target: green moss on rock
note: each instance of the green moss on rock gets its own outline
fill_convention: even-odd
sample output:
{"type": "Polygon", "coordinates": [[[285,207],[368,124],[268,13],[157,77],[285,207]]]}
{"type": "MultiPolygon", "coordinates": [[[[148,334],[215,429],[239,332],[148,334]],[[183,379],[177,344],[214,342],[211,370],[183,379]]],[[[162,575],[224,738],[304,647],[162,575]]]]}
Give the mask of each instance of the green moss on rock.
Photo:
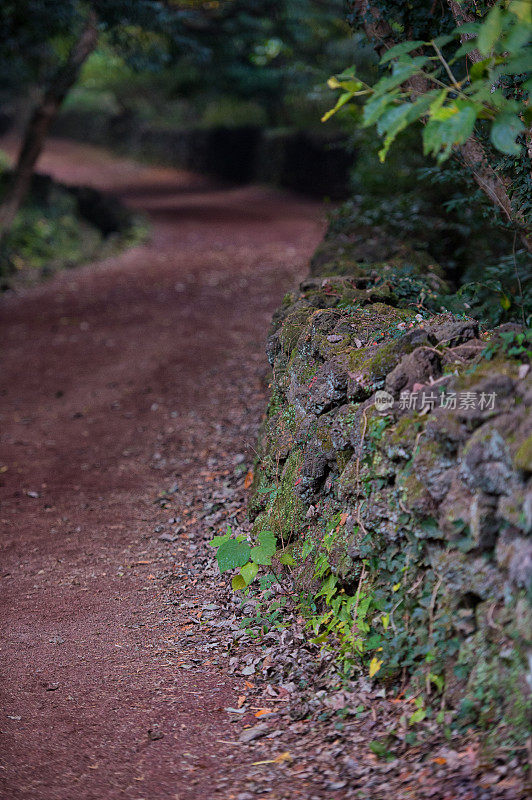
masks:
{"type": "Polygon", "coordinates": [[[514,457],[514,462],[518,469],[529,472],[532,472],[532,434],[521,444],[514,457]]]}

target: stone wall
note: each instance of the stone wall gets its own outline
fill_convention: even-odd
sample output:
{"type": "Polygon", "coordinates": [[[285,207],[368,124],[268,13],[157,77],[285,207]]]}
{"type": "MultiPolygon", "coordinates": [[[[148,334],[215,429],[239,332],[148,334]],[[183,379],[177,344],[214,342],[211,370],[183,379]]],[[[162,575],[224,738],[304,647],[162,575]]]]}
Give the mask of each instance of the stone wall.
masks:
{"type": "Polygon", "coordinates": [[[476,320],[427,311],[428,300],[444,286],[438,268],[421,258],[411,284],[419,294],[413,304],[395,270],[401,260],[400,247],[365,240],[366,263],[354,261],[353,246],[340,239],[323,243],[313,261],[313,275],[286,297],[274,317],[268,341],[268,355],[272,370],[272,397],[262,429],[250,508],[254,536],[265,530],[275,531],[279,545],[293,557],[292,573],[297,589],[314,595],[327,584],[346,597],[369,598],[367,615],[360,627],[361,650],[376,662],[378,679],[388,683],[409,678],[443,706],[458,709],[458,718],[483,725],[491,734],[522,742],[530,710],[532,602],[532,380],[527,357],[507,344],[517,326],[507,325],[481,336],[476,320]],[[373,257],[394,258],[368,265],[368,246],[373,257]]]}

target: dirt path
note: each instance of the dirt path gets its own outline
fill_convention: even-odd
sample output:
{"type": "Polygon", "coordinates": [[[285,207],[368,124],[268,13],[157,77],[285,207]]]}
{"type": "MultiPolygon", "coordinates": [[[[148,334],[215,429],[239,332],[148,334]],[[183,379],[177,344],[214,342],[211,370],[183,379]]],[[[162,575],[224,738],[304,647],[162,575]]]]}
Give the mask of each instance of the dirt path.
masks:
{"type": "MultiPolygon", "coordinates": [[[[262,188],[220,189],[195,176],[167,169],[142,167],[75,144],[52,140],[39,166],[61,180],[111,189],[152,217],[153,242],[113,259],[59,275],[50,282],[19,295],[1,298],[0,519],[2,526],[1,751],[0,797],[54,800],[208,798],[214,795],[218,777],[238,769],[240,751],[226,742],[235,737],[225,707],[236,705],[240,687],[227,671],[228,657],[193,632],[209,600],[209,589],[221,580],[212,573],[205,584],[200,563],[194,563],[194,540],[209,491],[240,474],[249,462],[264,401],[266,369],[263,347],[270,316],[286,288],[294,283],[323,232],[323,214],[318,205],[262,188]],[[171,490],[167,501],[153,502],[162,489],[171,490]]],[[[232,513],[239,519],[245,513],[233,497],[232,513]]]]}

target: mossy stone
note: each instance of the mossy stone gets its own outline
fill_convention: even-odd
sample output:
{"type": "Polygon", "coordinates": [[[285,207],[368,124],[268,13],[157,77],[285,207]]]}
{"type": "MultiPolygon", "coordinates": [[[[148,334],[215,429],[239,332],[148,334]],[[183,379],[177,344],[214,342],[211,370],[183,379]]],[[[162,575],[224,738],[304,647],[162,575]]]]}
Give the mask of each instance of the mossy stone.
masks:
{"type": "Polygon", "coordinates": [[[514,462],[517,467],[523,471],[532,472],[532,434],[521,444],[514,457],[514,462]]]}

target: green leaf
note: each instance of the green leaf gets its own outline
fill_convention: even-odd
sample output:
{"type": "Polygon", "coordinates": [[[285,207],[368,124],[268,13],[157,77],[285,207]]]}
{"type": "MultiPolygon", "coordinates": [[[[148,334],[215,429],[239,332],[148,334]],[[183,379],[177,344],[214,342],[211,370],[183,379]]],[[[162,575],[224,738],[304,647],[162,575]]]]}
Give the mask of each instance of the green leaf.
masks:
{"type": "Polygon", "coordinates": [[[250,556],[252,561],[256,564],[260,565],[267,566],[271,565],[272,556],[259,546],[254,546],[251,550],[250,556]]]}
{"type": "Polygon", "coordinates": [[[471,81],[473,82],[482,78],[485,74],[491,62],[491,58],[487,58],[477,62],[473,63],[470,68],[470,73],[471,81]]]}
{"type": "Polygon", "coordinates": [[[490,137],[493,144],[499,151],[509,155],[520,155],[522,147],[516,143],[516,137],[525,130],[525,125],[516,114],[508,113],[501,113],[494,121],[491,128],[490,137]]]}
{"type": "Polygon", "coordinates": [[[532,37],[532,25],[523,25],[516,25],[512,26],[506,35],[503,44],[503,50],[508,52],[512,55],[518,52],[522,48],[526,46],[532,37]]]}
{"type": "Polygon", "coordinates": [[[463,144],[472,133],[477,116],[477,111],[474,105],[465,101],[454,101],[452,105],[445,106],[434,113],[429,120],[423,131],[424,154],[432,153],[441,162],[449,156],[453,146],[463,144]]]}
{"type": "Polygon", "coordinates": [[[489,80],[476,81],[471,87],[471,91],[469,99],[478,109],[478,117],[494,119],[493,109],[515,110],[511,106],[512,101],[506,99],[501,91],[497,89],[492,90],[491,79],[491,75],[489,80]]]}
{"type": "Polygon", "coordinates": [[[442,692],[444,687],[444,677],[440,676],[433,673],[429,673],[428,678],[430,682],[434,684],[439,692],[442,692]]]}
{"type": "Polygon", "coordinates": [[[271,558],[275,553],[277,545],[275,535],[270,531],[261,531],[258,536],[259,544],[251,549],[251,558],[256,564],[267,565],[271,565],[271,558]]]}
{"type": "Polygon", "coordinates": [[[369,749],[379,758],[387,758],[390,754],[390,753],[386,744],[377,740],[375,740],[369,743],[369,749]]]}
{"type": "Polygon", "coordinates": [[[424,45],[426,43],[418,39],[418,41],[409,41],[400,43],[394,46],[387,51],[380,60],[380,64],[385,64],[394,58],[410,52],[424,45]]]}
{"type": "Polygon", "coordinates": [[[505,310],[508,310],[511,306],[511,300],[505,295],[503,295],[500,299],[500,303],[501,307],[505,310]]]}
{"type": "MultiPolygon", "coordinates": [[[[356,79],[351,79],[343,81],[337,81],[337,87],[331,86],[331,88],[341,88],[346,91],[350,91],[355,93],[359,93],[363,89],[364,85],[360,81],[356,79]]],[[[328,80],[328,86],[330,83],[328,80]]]]}
{"type": "Polygon", "coordinates": [[[356,76],[356,69],[357,69],[354,65],[353,67],[347,68],[341,73],[336,75],[337,80],[345,80],[357,77],[356,76]]]}
{"type": "Polygon", "coordinates": [[[223,573],[231,569],[242,567],[248,562],[251,550],[250,545],[246,542],[239,542],[234,539],[229,539],[219,546],[216,556],[220,572],[223,573]]]}
{"type": "Polygon", "coordinates": [[[367,127],[375,123],[379,118],[391,104],[396,94],[393,97],[389,95],[380,96],[373,98],[364,106],[363,117],[363,127],[367,127]]]}
{"type": "Polygon", "coordinates": [[[408,724],[413,725],[425,719],[426,715],[426,710],[422,708],[419,708],[409,717],[408,724]]]}
{"type": "Polygon", "coordinates": [[[499,65],[492,71],[492,75],[495,77],[502,75],[508,75],[526,73],[530,72],[532,69],[532,50],[529,48],[523,52],[520,52],[513,56],[505,62],[499,65]]]}
{"type": "Polygon", "coordinates": [[[449,89],[443,89],[437,92],[435,98],[431,103],[429,107],[429,116],[435,116],[436,114],[446,101],[449,91],[449,89]]]}
{"type": "Polygon", "coordinates": [[[446,35],[442,35],[435,38],[432,42],[434,44],[440,49],[457,37],[455,34],[448,34],[446,35]]]}
{"type": "Polygon", "coordinates": [[[310,540],[304,541],[301,553],[301,559],[304,561],[310,554],[315,548],[315,544],[310,540]]]}
{"type": "Polygon", "coordinates": [[[218,547],[230,538],[230,533],[227,533],[227,534],[216,536],[208,543],[209,546],[218,548],[218,547]]]}
{"type": "Polygon", "coordinates": [[[240,571],[240,574],[244,580],[246,586],[252,582],[256,576],[259,568],[257,564],[252,562],[249,562],[243,566],[240,571]]]}
{"type": "Polygon", "coordinates": [[[405,82],[416,73],[421,71],[422,66],[429,60],[428,57],[422,56],[414,58],[407,57],[392,64],[392,74],[382,78],[377,82],[373,88],[375,96],[387,94],[393,89],[405,82]]]}
{"type": "Polygon", "coordinates": [[[450,62],[451,65],[461,58],[465,55],[469,54],[472,50],[476,49],[476,44],[475,40],[470,40],[465,41],[456,52],[450,62]]]}
{"type": "Polygon", "coordinates": [[[390,108],[381,116],[377,123],[377,130],[381,135],[386,132],[383,146],[379,152],[379,159],[383,163],[387,153],[391,145],[399,133],[403,130],[410,124],[425,115],[434,99],[435,94],[439,94],[439,90],[435,90],[420,97],[413,103],[405,103],[401,105],[390,108]]]}
{"type": "Polygon", "coordinates": [[[453,34],[461,36],[464,34],[477,34],[482,24],[478,22],[469,22],[459,26],[453,30],[453,34]]]}
{"type": "Polygon", "coordinates": [[[329,604],[336,591],[337,578],[331,574],[324,583],[321,588],[320,591],[316,593],[315,597],[324,596],[327,604],[329,604]]]}
{"type": "Polygon", "coordinates": [[[281,563],[288,566],[295,566],[296,562],[293,556],[289,552],[285,552],[280,555],[279,559],[280,563],[281,563]]]}
{"type": "Polygon", "coordinates": [[[231,579],[232,587],[233,591],[238,591],[243,589],[246,587],[246,583],[242,575],[238,574],[231,579]]]}
{"type": "Polygon", "coordinates": [[[478,34],[477,43],[477,48],[482,55],[487,55],[492,52],[494,46],[500,36],[502,30],[503,16],[500,6],[498,4],[493,6],[482,23],[478,34]]]}
{"type": "Polygon", "coordinates": [[[267,530],[262,530],[258,535],[258,539],[260,543],[261,547],[269,551],[272,556],[274,554],[277,547],[277,542],[275,534],[271,531],[267,530]]]}
{"type": "Polygon", "coordinates": [[[390,107],[382,114],[377,122],[377,132],[381,135],[401,130],[404,127],[406,127],[406,120],[411,104],[405,102],[399,105],[395,105],[390,107]],[[404,119],[404,125],[402,124],[404,119]]]}

